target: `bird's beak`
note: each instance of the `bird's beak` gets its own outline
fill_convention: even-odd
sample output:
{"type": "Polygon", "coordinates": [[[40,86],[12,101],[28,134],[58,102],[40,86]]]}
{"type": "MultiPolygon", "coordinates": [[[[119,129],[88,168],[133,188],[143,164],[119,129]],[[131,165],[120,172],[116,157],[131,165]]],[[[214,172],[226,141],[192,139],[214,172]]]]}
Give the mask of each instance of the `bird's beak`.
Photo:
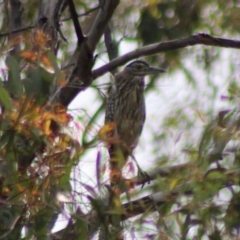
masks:
{"type": "Polygon", "coordinates": [[[149,67],[147,71],[148,74],[165,73],[167,71],[165,70],[160,68],[154,67],[149,67]]]}

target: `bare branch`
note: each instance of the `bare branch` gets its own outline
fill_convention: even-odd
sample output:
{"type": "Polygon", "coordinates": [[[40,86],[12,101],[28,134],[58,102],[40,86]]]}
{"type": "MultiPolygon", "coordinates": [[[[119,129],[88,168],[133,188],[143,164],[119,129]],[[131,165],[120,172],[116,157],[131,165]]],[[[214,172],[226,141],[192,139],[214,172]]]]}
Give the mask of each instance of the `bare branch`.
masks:
{"type": "Polygon", "coordinates": [[[119,0],[115,0],[109,1],[111,0],[106,0],[104,1],[104,5],[102,8],[99,12],[97,16],[96,20],[93,25],[89,33],[88,38],[89,43],[92,49],[95,49],[106,28],[108,23],[112,16],[115,10],[119,3],[119,0]]]}
{"type": "Polygon", "coordinates": [[[184,39],[176,40],[149,45],[133,51],[126,54],[120,57],[115,59],[109,63],[93,71],[93,78],[95,79],[112,70],[124,64],[133,59],[145,56],[157,54],[163,52],[179,49],[200,44],[203,45],[221,47],[229,48],[233,48],[240,49],[240,41],[220,38],[217,38],[203,33],[201,34],[197,34],[184,39]]]}
{"type": "MultiPolygon", "coordinates": [[[[97,10],[102,6],[99,5],[89,10],[84,13],[76,15],[78,16],[78,18],[83,16],[87,16],[93,12],[97,10]]],[[[67,21],[71,19],[71,17],[66,17],[68,18],[61,19],[62,22],[67,21]]]]}
{"type": "Polygon", "coordinates": [[[78,39],[78,46],[80,46],[82,42],[83,42],[85,38],[82,31],[81,27],[78,20],[78,17],[75,7],[73,0],[68,0],[69,9],[71,14],[71,18],[72,18],[75,29],[76,34],[78,39]]]}
{"type": "Polygon", "coordinates": [[[75,98],[78,93],[84,90],[91,84],[93,79],[92,76],[92,67],[94,63],[93,53],[99,41],[105,30],[108,23],[112,16],[114,11],[118,5],[119,0],[105,0],[105,4],[99,12],[93,25],[91,29],[88,37],[81,46],[78,51],[77,61],[70,77],[69,77],[67,86],[64,88],[60,88],[53,98],[52,97],[51,102],[55,101],[59,102],[64,106],[68,106],[71,101],[75,98]],[[75,86],[77,87],[70,87],[75,86]]]}
{"type": "Polygon", "coordinates": [[[30,25],[32,26],[25,27],[10,31],[11,32],[0,33],[0,37],[8,36],[8,35],[17,33],[29,30],[34,28],[36,26],[34,25],[30,25]]]}

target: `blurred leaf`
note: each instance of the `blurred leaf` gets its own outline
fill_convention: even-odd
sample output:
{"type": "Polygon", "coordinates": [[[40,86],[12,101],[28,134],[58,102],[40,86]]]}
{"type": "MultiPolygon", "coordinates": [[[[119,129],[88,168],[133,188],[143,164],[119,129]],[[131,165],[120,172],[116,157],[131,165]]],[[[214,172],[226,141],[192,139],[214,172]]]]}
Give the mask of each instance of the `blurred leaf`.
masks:
{"type": "Polygon", "coordinates": [[[6,110],[8,110],[12,108],[12,102],[11,98],[9,94],[6,90],[6,89],[1,86],[0,87],[0,101],[3,106],[6,110]]]}
{"type": "Polygon", "coordinates": [[[7,145],[11,138],[11,136],[7,130],[6,132],[4,132],[0,139],[0,150],[2,150],[2,148],[3,148],[7,145]]]}
{"type": "Polygon", "coordinates": [[[50,223],[52,215],[54,212],[53,210],[49,208],[44,208],[46,209],[41,209],[34,217],[35,232],[37,239],[47,239],[48,229],[48,224],[50,223]]]}
{"type": "Polygon", "coordinates": [[[234,229],[238,231],[240,230],[240,194],[238,193],[237,193],[233,195],[231,200],[226,211],[226,214],[224,218],[226,224],[227,230],[228,228],[231,233],[234,229]]]}
{"type": "Polygon", "coordinates": [[[16,60],[16,59],[11,56],[8,56],[6,60],[6,63],[9,69],[9,78],[7,82],[6,81],[6,86],[10,94],[12,94],[18,98],[19,98],[22,96],[23,92],[22,81],[21,83],[20,72],[19,64],[16,60]]]}
{"type": "Polygon", "coordinates": [[[78,238],[76,238],[80,240],[83,239],[88,239],[88,227],[87,222],[85,218],[81,216],[77,216],[76,224],[75,226],[75,230],[77,234],[78,238]]]}
{"type": "Polygon", "coordinates": [[[218,229],[214,229],[216,230],[211,234],[209,236],[209,240],[221,240],[222,239],[221,234],[221,233],[218,229]]]}

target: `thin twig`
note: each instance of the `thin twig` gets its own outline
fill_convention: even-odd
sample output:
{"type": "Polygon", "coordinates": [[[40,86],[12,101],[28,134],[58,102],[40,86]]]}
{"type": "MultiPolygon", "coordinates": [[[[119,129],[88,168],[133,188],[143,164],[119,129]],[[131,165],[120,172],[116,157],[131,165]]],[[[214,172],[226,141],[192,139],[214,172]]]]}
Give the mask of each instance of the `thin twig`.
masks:
{"type": "Polygon", "coordinates": [[[35,25],[33,25],[26,27],[17,29],[15,30],[9,31],[11,32],[0,33],[0,37],[8,36],[8,35],[17,33],[29,30],[35,28],[35,25]]]}
{"type": "MultiPolygon", "coordinates": [[[[82,14],[78,14],[78,17],[88,16],[89,14],[99,9],[100,8],[102,7],[99,5],[89,10],[82,14]]],[[[64,18],[60,21],[63,22],[67,21],[71,19],[71,16],[69,17],[64,18]]]]}
{"type": "MultiPolygon", "coordinates": [[[[22,32],[29,30],[30,30],[36,27],[36,25],[32,25],[25,27],[10,31],[11,32],[0,33],[0,37],[8,36],[8,35],[17,33],[22,32]]],[[[102,7],[98,5],[98,6],[95,7],[89,10],[84,13],[76,15],[78,16],[78,18],[80,17],[87,16],[91,13],[95,11],[100,8],[102,7]]],[[[61,19],[61,22],[69,21],[71,18],[72,17],[69,17],[61,19]]]]}

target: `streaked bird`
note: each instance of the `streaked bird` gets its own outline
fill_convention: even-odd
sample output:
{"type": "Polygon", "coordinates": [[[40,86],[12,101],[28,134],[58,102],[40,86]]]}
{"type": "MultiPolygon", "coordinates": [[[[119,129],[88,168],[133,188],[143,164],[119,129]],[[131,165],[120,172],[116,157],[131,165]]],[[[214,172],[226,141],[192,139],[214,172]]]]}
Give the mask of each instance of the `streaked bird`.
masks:
{"type": "Polygon", "coordinates": [[[105,124],[113,123],[115,124],[115,128],[110,134],[109,148],[108,147],[110,158],[110,175],[111,186],[115,186],[121,177],[121,170],[128,158],[136,147],[144,125],[146,113],[144,95],[144,86],[145,88],[144,77],[147,75],[166,72],[163,69],[152,67],[146,62],[141,60],[137,60],[127,65],[122,72],[116,74],[112,80],[108,93],[106,105],[105,124]]]}

